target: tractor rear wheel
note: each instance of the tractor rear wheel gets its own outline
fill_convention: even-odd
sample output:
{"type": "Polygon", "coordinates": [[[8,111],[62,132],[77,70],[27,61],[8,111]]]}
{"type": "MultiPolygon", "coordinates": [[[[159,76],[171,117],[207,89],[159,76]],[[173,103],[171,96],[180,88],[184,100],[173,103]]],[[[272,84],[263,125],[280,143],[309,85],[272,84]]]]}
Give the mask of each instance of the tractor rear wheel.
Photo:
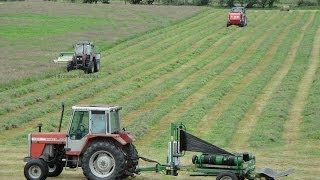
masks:
{"type": "Polygon", "coordinates": [[[48,177],[55,177],[60,175],[63,170],[64,166],[62,162],[60,163],[55,164],[51,165],[48,165],[48,177]]]}
{"type": "Polygon", "coordinates": [[[123,152],[114,144],[111,142],[106,141],[102,142],[93,142],[90,146],[85,152],[82,159],[82,168],[85,174],[88,179],[115,179],[120,177],[124,174],[125,168],[125,158],[123,152]]]}
{"type": "Polygon", "coordinates": [[[228,171],[224,171],[224,172],[219,173],[216,179],[217,180],[238,180],[238,177],[232,172],[228,171]]]}
{"type": "Polygon", "coordinates": [[[38,158],[39,159],[32,159],[25,165],[24,170],[24,174],[27,180],[44,180],[47,178],[48,174],[48,167],[47,163],[43,160],[38,158]]]}

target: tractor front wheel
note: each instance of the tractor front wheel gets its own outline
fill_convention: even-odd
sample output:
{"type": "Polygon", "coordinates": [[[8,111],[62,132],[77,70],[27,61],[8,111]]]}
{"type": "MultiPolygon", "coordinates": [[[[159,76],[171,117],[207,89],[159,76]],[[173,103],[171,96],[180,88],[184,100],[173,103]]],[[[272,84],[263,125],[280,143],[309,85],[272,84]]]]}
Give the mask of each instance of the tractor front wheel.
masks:
{"type": "Polygon", "coordinates": [[[225,171],[220,173],[219,173],[216,179],[217,180],[238,180],[238,178],[233,172],[225,171]]]}
{"type": "Polygon", "coordinates": [[[90,61],[88,64],[87,71],[88,75],[90,73],[94,73],[94,65],[93,61],[90,61]]]}
{"type": "Polygon", "coordinates": [[[44,180],[47,178],[48,174],[48,166],[46,162],[44,160],[40,159],[32,159],[25,165],[24,170],[24,174],[27,180],[44,180]]]}
{"type": "Polygon", "coordinates": [[[95,61],[94,66],[94,72],[98,72],[100,69],[100,61],[95,61]]]}
{"type": "Polygon", "coordinates": [[[85,152],[82,159],[82,168],[84,172],[84,173],[88,179],[114,179],[118,178],[122,176],[125,170],[125,158],[123,153],[116,145],[111,142],[106,141],[102,142],[96,142],[92,143],[88,149],[85,152]]]}
{"type": "Polygon", "coordinates": [[[67,65],[67,70],[68,72],[74,69],[74,68],[73,64],[74,65],[73,61],[69,61],[67,65]]]}

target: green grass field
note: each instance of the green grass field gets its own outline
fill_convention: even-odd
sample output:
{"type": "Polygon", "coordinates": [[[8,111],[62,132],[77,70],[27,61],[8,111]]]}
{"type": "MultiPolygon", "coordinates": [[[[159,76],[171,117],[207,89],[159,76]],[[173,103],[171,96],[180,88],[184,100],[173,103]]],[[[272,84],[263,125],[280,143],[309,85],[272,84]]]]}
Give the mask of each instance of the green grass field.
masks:
{"type": "MultiPolygon", "coordinates": [[[[233,27],[226,28],[227,10],[206,8],[196,8],[192,13],[176,14],[178,21],[168,21],[169,16],[154,16],[159,21],[150,27],[154,30],[133,36],[113,45],[103,51],[101,69],[99,73],[88,75],[80,71],[65,72],[61,67],[56,67],[45,75],[32,77],[24,80],[9,82],[8,86],[0,87],[0,157],[0,179],[24,179],[22,158],[27,154],[26,135],[37,130],[36,125],[40,122],[44,124],[43,131],[57,131],[60,113],[60,104],[63,100],[68,108],[75,104],[113,104],[122,106],[122,126],[137,136],[135,144],[140,155],[165,163],[170,122],[184,122],[188,131],[207,141],[222,147],[229,151],[248,152],[255,154],[257,161],[257,168],[270,167],[279,171],[291,168],[295,168],[295,174],[282,179],[296,179],[313,180],[320,176],[319,118],[320,68],[320,11],[296,11],[284,12],[273,10],[248,10],[249,25],[244,28],[233,27]]],[[[60,9],[61,17],[52,18],[42,15],[32,14],[20,19],[18,14],[0,15],[0,22],[7,18],[13,19],[2,26],[13,27],[12,23],[20,24],[41,17],[47,22],[64,26],[61,28],[38,32],[39,36],[47,36],[63,34],[76,28],[83,17],[74,19],[74,26],[66,27],[70,20],[66,14],[67,7],[60,9]]],[[[8,38],[14,42],[21,38],[36,38],[37,25],[32,26],[23,33],[15,33],[16,29],[4,28],[0,34],[8,34],[8,38]]],[[[160,174],[156,175],[148,173],[137,177],[136,179],[194,179],[183,172],[181,177],[171,178],[160,174]]],[[[65,179],[84,179],[81,168],[79,171],[66,171],[58,178],[65,179]]],[[[71,110],[67,108],[62,128],[67,127],[71,110]]],[[[115,19],[103,20],[93,17],[94,21],[100,25],[100,20],[107,24],[115,19]]],[[[183,163],[190,164],[192,153],[188,153],[183,163]]],[[[134,7],[126,6],[120,13],[127,13],[134,7]]],[[[181,12],[190,11],[191,7],[180,7],[181,12]]],[[[144,14],[148,6],[142,7],[137,12],[144,14]]]]}
{"type": "Polygon", "coordinates": [[[53,68],[52,61],[57,58],[60,52],[72,49],[72,45],[78,41],[88,40],[94,42],[99,45],[101,51],[103,51],[113,44],[133,37],[140,33],[163,27],[185,18],[198,12],[203,8],[199,7],[138,6],[132,6],[123,2],[116,1],[111,4],[87,4],[37,1],[33,1],[0,3],[0,49],[3,57],[0,61],[2,65],[0,69],[1,74],[0,83],[11,83],[12,80],[16,80],[30,76],[43,76],[44,72],[50,72],[58,70],[59,66],[53,68]]]}

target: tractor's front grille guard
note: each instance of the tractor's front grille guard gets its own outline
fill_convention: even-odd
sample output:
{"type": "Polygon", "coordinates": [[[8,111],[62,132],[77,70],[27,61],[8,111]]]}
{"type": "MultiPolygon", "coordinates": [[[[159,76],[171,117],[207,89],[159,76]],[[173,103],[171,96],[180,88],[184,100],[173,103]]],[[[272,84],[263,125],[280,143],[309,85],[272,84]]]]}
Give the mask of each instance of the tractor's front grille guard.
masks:
{"type": "MultiPolygon", "coordinates": [[[[83,61],[82,56],[77,56],[76,59],[76,64],[79,65],[83,65],[83,61]]],[[[86,55],[88,56],[86,56],[85,65],[87,65],[90,59],[90,56],[86,55]]]]}

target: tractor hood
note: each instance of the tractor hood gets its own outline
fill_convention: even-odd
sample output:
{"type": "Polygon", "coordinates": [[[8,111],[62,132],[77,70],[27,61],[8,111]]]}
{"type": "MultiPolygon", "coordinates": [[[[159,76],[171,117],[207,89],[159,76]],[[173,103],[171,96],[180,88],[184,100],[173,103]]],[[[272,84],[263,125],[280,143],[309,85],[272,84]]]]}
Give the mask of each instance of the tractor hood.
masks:
{"type": "Polygon", "coordinates": [[[47,143],[54,144],[65,144],[66,142],[66,133],[58,132],[41,133],[43,132],[39,133],[32,133],[31,136],[31,143],[40,143],[49,144],[47,143]]]}

